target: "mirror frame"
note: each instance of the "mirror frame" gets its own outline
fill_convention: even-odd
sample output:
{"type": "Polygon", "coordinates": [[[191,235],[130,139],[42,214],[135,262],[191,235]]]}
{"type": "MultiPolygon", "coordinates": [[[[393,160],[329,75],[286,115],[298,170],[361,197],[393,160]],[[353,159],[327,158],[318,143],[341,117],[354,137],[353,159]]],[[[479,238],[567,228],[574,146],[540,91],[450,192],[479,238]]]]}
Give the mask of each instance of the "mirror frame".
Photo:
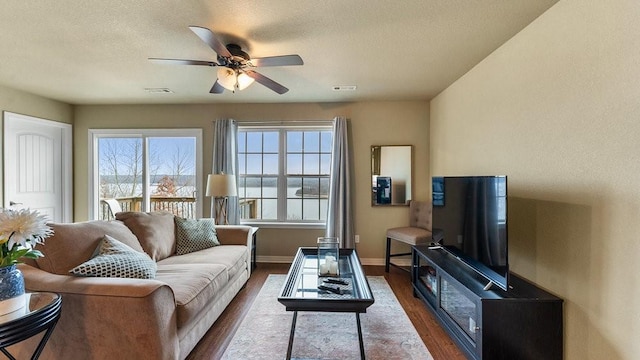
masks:
{"type": "MultiPolygon", "coordinates": [[[[371,145],[371,206],[408,206],[413,196],[413,145],[371,145]],[[409,149],[408,158],[399,162],[405,166],[396,167],[395,172],[381,176],[381,168],[384,166],[383,161],[383,148],[399,148],[404,147],[409,149]],[[383,197],[384,201],[378,201],[378,188],[388,188],[390,197],[383,197]],[[404,188],[404,197],[399,197],[405,201],[398,202],[394,202],[394,194],[400,193],[404,188]],[[394,182],[394,177],[401,180],[394,182]]],[[[394,164],[398,164],[394,157],[394,164]]]]}

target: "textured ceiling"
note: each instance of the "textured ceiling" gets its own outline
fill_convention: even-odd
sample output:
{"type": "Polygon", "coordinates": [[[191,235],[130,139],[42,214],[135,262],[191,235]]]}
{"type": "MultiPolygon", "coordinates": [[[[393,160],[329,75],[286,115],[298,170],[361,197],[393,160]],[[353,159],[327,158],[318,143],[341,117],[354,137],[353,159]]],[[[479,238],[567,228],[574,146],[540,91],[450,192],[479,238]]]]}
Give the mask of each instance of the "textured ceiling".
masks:
{"type": "Polygon", "coordinates": [[[72,104],[257,102],[309,102],[424,99],[432,98],[553,5],[558,0],[329,0],[323,1],[291,0],[244,1],[182,0],[1,0],[0,5],[0,84],[72,104]],[[289,88],[289,93],[280,96],[257,83],[240,92],[215,95],[207,93],[216,79],[216,68],[201,66],[162,65],[149,62],[148,57],[178,58],[215,61],[217,54],[188,29],[189,24],[208,27],[226,43],[237,42],[253,57],[299,54],[305,62],[303,66],[257,68],[259,72],[289,88]],[[357,85],[355,92],[338,92],[331,90],[334,85],[357,85]],[[152,94],[145,92],[145,88],[170,88],[172,94],[152,94]]]}

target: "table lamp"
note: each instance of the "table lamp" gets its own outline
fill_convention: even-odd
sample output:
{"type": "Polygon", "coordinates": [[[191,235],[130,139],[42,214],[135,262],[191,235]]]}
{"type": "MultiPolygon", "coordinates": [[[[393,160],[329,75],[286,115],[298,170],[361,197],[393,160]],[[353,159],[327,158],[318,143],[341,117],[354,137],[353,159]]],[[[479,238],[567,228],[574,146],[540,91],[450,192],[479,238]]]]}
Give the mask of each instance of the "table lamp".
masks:
{"type": "Polygon", "coordinates": [[[214,198],[211,204],[212,216],[213,214],[213,207],[215,201],[216,209],[216,224],[228,224],[227,214],[228,198],[230,196],[237,196],[237,190],[236,186],[235,175],[221,174],[209,174],[207,182],[206,195],[214,198]]]}

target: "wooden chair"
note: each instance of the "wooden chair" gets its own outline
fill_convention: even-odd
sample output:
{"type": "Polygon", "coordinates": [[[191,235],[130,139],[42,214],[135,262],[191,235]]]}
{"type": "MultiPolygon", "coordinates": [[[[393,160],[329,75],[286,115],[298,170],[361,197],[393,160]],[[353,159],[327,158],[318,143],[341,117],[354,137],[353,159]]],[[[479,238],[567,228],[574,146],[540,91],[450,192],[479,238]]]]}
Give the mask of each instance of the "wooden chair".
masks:
{"type": "Polygon", "coordinates": [[[409,226],[392,228],[387,230],[386,250],[385,259],[385,272],[389,272],[389,265],[395,266],[403,270],[407,269],[395,264],[390,261],[392,257],[411,255],[411,252],[399,253],[391,254],[391,240],[397,241],[411,245],[426,244],[431,243],[432,233],[431,227],[432,209],[432,205],[430,201],[411,201],[409,207],[409,226]]]}

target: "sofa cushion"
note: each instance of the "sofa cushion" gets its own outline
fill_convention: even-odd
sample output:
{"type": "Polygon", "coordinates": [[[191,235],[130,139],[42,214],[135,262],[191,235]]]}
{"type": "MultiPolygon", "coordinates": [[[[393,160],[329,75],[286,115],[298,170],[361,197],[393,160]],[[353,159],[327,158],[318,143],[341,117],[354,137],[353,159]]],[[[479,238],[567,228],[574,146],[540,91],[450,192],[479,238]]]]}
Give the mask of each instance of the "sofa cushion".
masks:
{"type": "Polygon", "coordinates": [[[233,278],[240,271],[247,268],[248,250],[248,246],[238,245],[224,245],[210,248],[187,254],[174,256],[161,260],[157,265],[178,264],[220,264],[224,266],[228,273],[229,278],[233,278]]]}
{"type": "Polygon", "coordinates": [[[116,219],[122,221],[137,237],[144,251],[151,256],[151,258],[157,261],[169,257],[175,253],[175,234],[174,215],[166,212],[120,212],[116,214],[116,219]]]}
{"type": "Polygon", "coordinates": [[[175,217],[176,231],[176,254],[181,255],[209,248],[220,245],[217,236],[214,221],[213,219],[186,219],[178,217],[175,217]]]}
{"type": "Polygon", "coordinates": [[[105,235],[103,239],[96,249],[93,257],[89,260],[81,264],[70,270],[70,273],[78,276],[99,277],[110,277],[129,278],[154,279],[157,267],[155,262],[146,253],[137,251],[108,235],[105,235]]]}
{"type": "Polygon", "coordinates": [[[37,266],[44,271],[60,275],[68,275],[71,269],[91,258],[96,248],[106,234],[121,241],[136,251],[144,252],[135,235],[121,221],[107,221],[97,220],[92,221],[73,223],[49,223],[54,232],[52,236],[46,239],[44,244],[38,244],[35,248],[43,252],[44,257],[36,259],[37,266]]]}
{"type": "Polygon", "coordinates": [[[207,306],[211,306],[211,300],[219,293],[224,290],[229,278],[225,266],[217,264],[159,264],[155,279],[165,283],[173,290],[176,302],[177,318],[177,326],[180,328],[191,321],[207,306]]]}

